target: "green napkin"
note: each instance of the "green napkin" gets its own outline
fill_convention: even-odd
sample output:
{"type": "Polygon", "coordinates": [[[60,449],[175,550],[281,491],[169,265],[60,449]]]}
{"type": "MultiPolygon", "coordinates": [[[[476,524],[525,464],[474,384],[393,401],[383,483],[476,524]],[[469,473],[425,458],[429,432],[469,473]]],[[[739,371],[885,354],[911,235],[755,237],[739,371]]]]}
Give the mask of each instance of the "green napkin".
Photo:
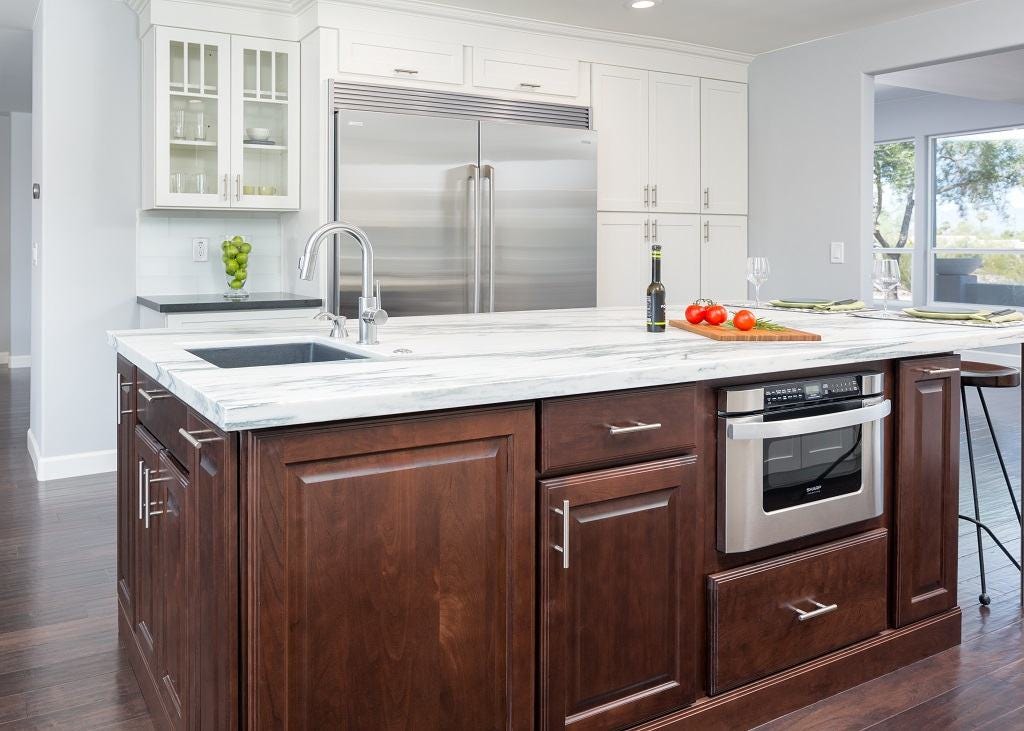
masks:
{"type": "Polygon", "coordinates": [[[842,304],[833,304],[815,305],[813,309],[822,311],[831,312],[859,311],[866,308],[865,302],[859,301],[842,304]]]}
{"type": "Polygon", "coordinates": [[[911,307],[903,310],[903,314],[921,319],[944,320],[977,321],[997,323],[1024,321],[1024,313],[1016,311],[1000,315],[992,316],[992,311],[967,314],[962,313],[922,312],[911,307]]]}
{"type": "Polygon", "coordinates": [[[806,302],[788,302],[784,300],[772,300],[768,303],[774,306],[783,308],[804,309],[811,309],[822,305],[817,305],[806,302]]]}

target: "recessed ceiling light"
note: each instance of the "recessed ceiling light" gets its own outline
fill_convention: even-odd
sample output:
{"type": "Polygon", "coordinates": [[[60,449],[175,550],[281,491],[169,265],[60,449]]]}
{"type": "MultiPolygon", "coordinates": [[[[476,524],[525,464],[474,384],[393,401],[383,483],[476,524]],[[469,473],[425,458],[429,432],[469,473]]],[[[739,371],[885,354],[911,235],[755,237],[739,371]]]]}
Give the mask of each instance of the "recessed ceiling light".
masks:
{"type": "Polygon", "coordinates": [[[626,0],[625,5],[632,9],[648,9],[660,4],[661,0],[626,0]]]}

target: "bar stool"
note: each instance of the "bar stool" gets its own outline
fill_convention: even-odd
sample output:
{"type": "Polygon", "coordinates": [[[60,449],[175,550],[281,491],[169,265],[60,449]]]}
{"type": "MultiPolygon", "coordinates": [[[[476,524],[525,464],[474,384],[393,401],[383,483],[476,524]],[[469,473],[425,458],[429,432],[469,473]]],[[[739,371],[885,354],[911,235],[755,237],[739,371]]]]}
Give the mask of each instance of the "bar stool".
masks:
{"type": "Polygon", "coordinates": [[[982,530],[986,532],[1019,571],[1022,566],[986,524],[981,521],[976,471],[966,394],[969,387],[976,388],[996,454],[1010,497],[1019,524],[1021,520],[1021,513],[994,429],[982,388],[1015,388],[1021,384],[1021,371],[1016,368],[980,362],[962,361],[961,366],[961,395],[972,486],[974,518],[960,514],[959,519],[975,524],[977,536],[979,565],[981,576],[981,593],[978,598],[982,605],[990,605],[991,599],[987,592],[986,574],[982,541],[982,530]]]}

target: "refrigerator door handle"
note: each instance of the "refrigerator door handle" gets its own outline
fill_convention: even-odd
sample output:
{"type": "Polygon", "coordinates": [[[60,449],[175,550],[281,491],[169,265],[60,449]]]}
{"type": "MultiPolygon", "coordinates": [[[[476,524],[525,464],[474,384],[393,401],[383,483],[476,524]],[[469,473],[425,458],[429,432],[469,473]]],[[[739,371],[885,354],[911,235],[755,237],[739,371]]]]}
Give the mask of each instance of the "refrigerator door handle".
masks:
{"type": "Polygon", "coordinates": [[[488,307],[490,312],[495,312],[495,202],[496,198],[495,179],[495,168],[486,164],[483,168],[483,178],[488,181],[488,299],[488,307]]]}
{"type": "Polygon", "coordinates": [[[480,197],[479,193],[480,181],[480,168],[474,164],[469,164],[470,173],[467,188],[467,219],[472,210],[473,221],[471,225],[467,225],[467,233],[472,237],[473,247],[474,274],[473,281],[473,313],[480,313],[481,249],[480,212],[480,197]]]}

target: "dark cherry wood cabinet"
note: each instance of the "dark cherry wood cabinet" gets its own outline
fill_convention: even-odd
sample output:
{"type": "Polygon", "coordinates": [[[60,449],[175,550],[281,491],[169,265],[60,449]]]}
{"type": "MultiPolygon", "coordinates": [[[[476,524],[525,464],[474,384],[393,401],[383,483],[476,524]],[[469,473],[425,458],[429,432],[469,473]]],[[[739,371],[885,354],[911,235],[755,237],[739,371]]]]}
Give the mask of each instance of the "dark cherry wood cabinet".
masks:
{"type": "Polygon", "coordinates": [[[133,622],[135,614],[134,602],[135,586],[135,552],[133,547],[139,501],[137,475],[134,458],[135,403],[136,389],[135,368],[124,357],[118,356],[116,369],[117,383],[117,592],[120,611],[133,622]]]}
{"type": "Polygon", "coordinates": [[[896,469],[893,526],[895,546],[894,557],[894,595],[892,605],[894,624],[900,627],[952,608],[956,605],[957,573],[960,393],[959,356],[943,356],[902,361],[899,366],[896,438],[896,469]]]}
{"type": "Polygon", "coordinates": [[[247,727],[257,729],[526,729],[534,724],[534,526],[535,522],[534,411],[531,405],[252,434],[247,445],[247,618],[247,727]]]}
{"type": "Polygon", "coordinates": [[[159,487],[155,492],[151,481],[161,470],[161,447],[143,426],[135,426],[134,455],[137,462],[135,476],[135,487],[137,512],[133,536],[133,563],[135,567],[135,611],[132,625],[135,638],[147,667],[154,673],[158,669],[160,660],[158,647],[161,622],[161,568],[159,550],[158,532],[153,526],[153,518],[146,519],[146,512],[155,510],[153,503],[159,503],[159,487]]]}
{"type": "Polygon", "coordinates": [[[541,485],[541,717],[545,729],[619,729],[690,704],[696,695],[699,543],[696,518],[697,458],[689,456],[543,481],[541,485]]]}

